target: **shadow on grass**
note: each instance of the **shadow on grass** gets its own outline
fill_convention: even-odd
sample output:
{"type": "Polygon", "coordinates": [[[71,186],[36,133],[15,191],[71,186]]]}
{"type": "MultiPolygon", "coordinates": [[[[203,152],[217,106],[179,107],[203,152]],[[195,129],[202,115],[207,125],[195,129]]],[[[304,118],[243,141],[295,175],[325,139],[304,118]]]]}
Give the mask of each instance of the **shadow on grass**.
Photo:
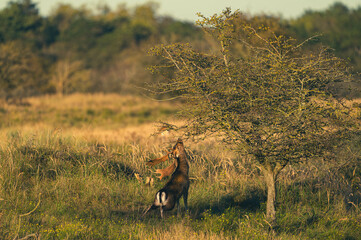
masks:
{"type": "Polygon", "coordinates": [[[115,160],[109,159],[108,162],[107,160],[103,169],[103,173],[107,175],[112,175],[116,178],[114,179],[119,179],[123,177],[125,177],[130,178],[134,176],[135,170],[123,163],[115,160]]]}
{"type": "Polygon", "coordinates": [[[235,192],[234,194],[228,194],[223,196],[216,202],[202,202],[190,207],[190,211],[194,217],[197,219],[201,218],[203,212],[208,211],[212,214],[220,215],[230,208],[236,208],[242,211],[249,212],[256,212],[261,209],[262,204],[266,202],[266,196],[264,192],[260,189],[253,189],[252,191],[248,191],[247,194],[240,196],[240,194],[235,192]]]}
{"type": "MultiPolygon", "coordinates": [[[[165,212],[163,221],[161,218],[159,209],[149,211],[146,216],[142,217],[143,212],[139,211],[127,212],[121,211],[113,212],[112,215],[114,217],[127,217],[135,220],[139,220],[146,223],[151,223],[158,222],[156,223],[167,222],[172,221],[176,219],[184,219],[187,214],[191,220],[196,222],[201,221],[207,221],[205,215],[219,216],[217,218],[237,219],[243,215],[251,212],[255,212],[260,211],[262,204],[266,200],[265,196],[261,190],[250,193],[246,198],[239,200],[239,196],[232,194],[225,195],[216,202],[198,202],[194,204],[190,201],[189,212],[186,214],[183,203],[183,199],[181,199],[181,211],[179,215],[177,213],[177,207],[175,206],[173,210],[165,212]],[[224,214],[226,216],[220,216],[224,214]]],[[[229,224],[233,226],[233,224],[229,224]]]]}
{"type": "Polygon", "coordinates": [[[142,211],[136,210],[118,210],[114,209],[109,212],[109,218],[112,219],[118,219],[122,218],[131,219],[141,219],[142,215],[142,211]]]}

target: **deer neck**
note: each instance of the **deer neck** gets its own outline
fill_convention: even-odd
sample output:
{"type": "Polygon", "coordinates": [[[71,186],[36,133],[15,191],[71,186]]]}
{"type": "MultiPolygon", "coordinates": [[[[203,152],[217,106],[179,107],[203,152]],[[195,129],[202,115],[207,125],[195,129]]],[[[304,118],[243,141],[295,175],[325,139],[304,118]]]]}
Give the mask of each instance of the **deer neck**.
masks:
{"type": "Polygon", "coordinates": [[[177,167],[176,171],[179,171],[187,175],[188,175],[189,167],[187,159],[187,156],[184,150],[183,153],[182,151],[176,159],[177,161],[177,167]]]}

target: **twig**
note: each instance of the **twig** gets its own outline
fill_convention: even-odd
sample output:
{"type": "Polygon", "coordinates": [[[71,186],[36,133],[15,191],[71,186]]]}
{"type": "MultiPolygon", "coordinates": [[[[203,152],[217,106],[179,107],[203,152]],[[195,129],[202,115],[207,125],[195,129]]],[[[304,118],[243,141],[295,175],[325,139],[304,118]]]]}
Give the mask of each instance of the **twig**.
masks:
{"type": "MultiPolygon", "coordinates": [[[[14,238],[12,239],[15,240],[19,237],[18,236],[20,231],[21,225],[21,218],[29,215],[35,211],[38,207],[40,204],[41,200],[40,196],[41,198],[41,193],[39,193],[39,199],[37,204],[34,208],[34,209],[29,212],[24,214],[20,214],[19,217],[19,222],[17,232],[14,238]]],[[[30,234],[28,235],[23,238],[20,239],[26,239],[30,237],[35,235],[36,237],[36,234],[30,234]]]]}
{"type": "Polygon", "coordinates": [[[312,36],[308,38],[293,48],[293,49],[297,49],[299,48],[308,42],[318,37],[321,37],[322,35],[323,34],[319,34],[312,36]]]}
{"type": "Polygon", "coordinates": [[[168,54],[170,60],[172,61],[179,71],[183,71],[181,69],[176,62],[172,56],[167,50],[165,47],[162,47],[164,51],[168,54]]]}
{"type": "Polygon", "coordinates": [[[24,240],[28,239],[32,237],[36,239],[38,239],[37,234],[31,234],[27,235],[24,237],[18,240],[24,240]]]}

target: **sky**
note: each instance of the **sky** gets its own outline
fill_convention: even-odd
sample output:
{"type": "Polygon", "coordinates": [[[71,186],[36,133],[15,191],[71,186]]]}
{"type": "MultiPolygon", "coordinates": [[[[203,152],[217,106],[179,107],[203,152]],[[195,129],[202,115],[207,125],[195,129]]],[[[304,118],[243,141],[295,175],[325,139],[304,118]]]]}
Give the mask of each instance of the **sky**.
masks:
{"type": "MultiPolygon", "coordinates": [[[[322,10],[333,4],[336,0],[155,0],[159,5],[158,13],[162,15],[169,15],[177,19],[195,22],[198,18],[196,13],[200,11],[203,15],[208,16],[219,13],[227,7],[231,7],[232,10],[239,10],[253,14],[260,13],[279,15],[285,18],[295,18],[300,16],[306,10],[322,10]]],[[[67,3],[73,5],[74,7],[78,7],[84,4],[90,8],[95,9],[97,5],[107,3],[113,10],[120,4],[125,4],[129,7],[133,7],[148,2],[148,0],[31,0],[36,3],[41,14],[45,16],[49,14],[57,5],[59,3],[67,3]]],[[[361,0],[338,0],[350,8],[361,7],[361,0]]],[[[9,0],[0,0],[0,9],[4,8],[9,0]]]]}

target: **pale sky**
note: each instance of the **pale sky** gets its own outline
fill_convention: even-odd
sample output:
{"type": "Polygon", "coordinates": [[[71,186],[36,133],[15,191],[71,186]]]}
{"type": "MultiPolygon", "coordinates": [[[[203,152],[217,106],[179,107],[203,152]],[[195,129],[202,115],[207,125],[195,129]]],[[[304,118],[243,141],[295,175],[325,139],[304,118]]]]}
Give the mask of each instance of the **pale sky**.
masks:
{"type": "MultiPolygon", "coordinates": [[[[285,18],[294,18],[300,16],[306,9],[322,10],[333,4],[336,0],[179,0],[154,0],[161,5],[160,6],[158,13],[162,15],[169,15],[177,19],[182,20],[194,21],[198,19],[195,13],[200,12],[204,15],[208,16],[219,13],[227,7],[231,7],[232,10],[240,9],[242,11],[252,13],[252,14],[259,13],[273,14],[280,15],[285,18]]],[[[46,15],[60,3],[68,3],[76,7],[78,7],[84,4],[90,8],[96,8],[97,5],[106,3],[113,9],[115,9],[117,5],[125,3],[127,7],[131,7],[148,2],[148,0],[33,0],[33,2],[37,3],[41,14],[46,15]]],[[[338,0],[340,2],[351,8],[361,7],[361,0],[338,0]]],[[[0,0],[0,9],[4,8],[9,0],[0,0]]]]}

